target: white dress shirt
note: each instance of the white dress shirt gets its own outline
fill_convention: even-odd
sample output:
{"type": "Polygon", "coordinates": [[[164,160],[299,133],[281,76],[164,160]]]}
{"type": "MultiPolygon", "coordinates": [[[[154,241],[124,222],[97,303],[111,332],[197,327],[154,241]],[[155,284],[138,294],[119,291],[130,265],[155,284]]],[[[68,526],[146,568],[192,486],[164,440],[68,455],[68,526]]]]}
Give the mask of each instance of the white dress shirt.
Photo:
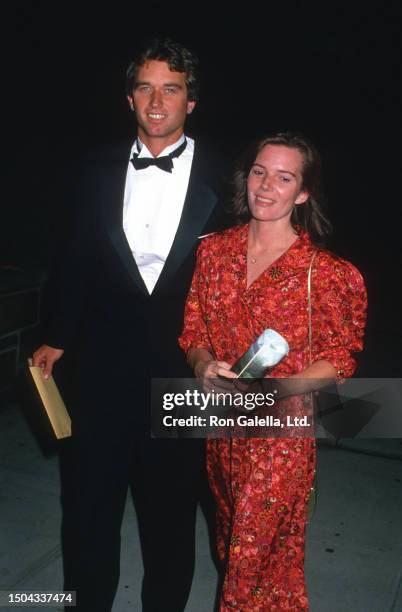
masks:
{"type": "MultiPolygon", "coordinates": [[[[151,294],[161,273],[172,245],[179,224],[187,191],[194,151],[194,141],[186,136],[187,146],[179,157],[173,159],[173,169],[171,174],[152,165],[145,169],[136,170],[130,161],[128,165],[125,188],[123,214],[123,228],[140,273],[149,292],[151,294]]],[[[139,157],[153,157],[145,145],[138,138],[131,149],[130,159],[138,151],[137,140],[141,146],[139,157]]],[[[176,143],[165,148],[158,157],[167,155],[181,145],[185,138],[184,134],[176,143]]]]}

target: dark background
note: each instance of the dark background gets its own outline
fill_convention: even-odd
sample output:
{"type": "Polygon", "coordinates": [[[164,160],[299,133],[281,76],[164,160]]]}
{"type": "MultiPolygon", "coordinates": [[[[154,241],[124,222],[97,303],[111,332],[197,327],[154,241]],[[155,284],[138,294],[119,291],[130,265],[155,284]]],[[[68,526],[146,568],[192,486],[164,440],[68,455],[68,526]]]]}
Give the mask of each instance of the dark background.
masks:
{"type": "Polygon", "coordinates": [[[384,367],[376,370],[376,375],[401,375],[400,340],[401,336],[399,291],[401,260],[399,213],[402,187],[400,132],[401,95],[400,82],[402,7],[399,2],[359,4],[329,1],[325,2],[243,3],[237,8],[230,4],[149,2],[125,4],[117,1],[104,6],[94,3],[16,2],[8,9],[2,9],[2,99],[3,105],[1,267],[50,270],[75,203],[64,199],[73,181],[76,162],[86,150],[114,141],[133,137],[134,129],[124,96],[124,71],[140,43],[151,35],[171,35],[198,53],[202,66],[202,98],[188,126],[189,135],[209,141],[232,160],[255,137],[271,129],[300,129],[312,138],[323,152],[325,188],[331,217],[335,226],[334,248],[358,266],[367,281],[370,301],[368,347],[384,367]]]}

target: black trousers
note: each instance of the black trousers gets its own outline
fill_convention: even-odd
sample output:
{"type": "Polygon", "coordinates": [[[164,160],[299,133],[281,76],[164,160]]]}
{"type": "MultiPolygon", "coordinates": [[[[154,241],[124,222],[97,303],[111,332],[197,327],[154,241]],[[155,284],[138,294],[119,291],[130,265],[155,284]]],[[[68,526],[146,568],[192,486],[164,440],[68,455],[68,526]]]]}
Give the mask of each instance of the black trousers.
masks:
{"type": "Polygon", "coordinates": [[[62,537],[65,580],[65,590],[77,590],[77,610],[84,612],[110,612],[118,585],[120,568],[120,531],[128,489],[131,484],[138,519],[144,566],[142,601],[144,612],[179,612],[184,610],[190,592],[195,560],[195,523],[197,502],[201,490],[205,487],[204,440],[173,440],[151,439],[148,433],[137,429],[134,422],[110,414],[103,418],[98,416],[95,423],[73,429],[73,437],[63,443],[60,457],[63,517],[62,524],[62,537]]]}

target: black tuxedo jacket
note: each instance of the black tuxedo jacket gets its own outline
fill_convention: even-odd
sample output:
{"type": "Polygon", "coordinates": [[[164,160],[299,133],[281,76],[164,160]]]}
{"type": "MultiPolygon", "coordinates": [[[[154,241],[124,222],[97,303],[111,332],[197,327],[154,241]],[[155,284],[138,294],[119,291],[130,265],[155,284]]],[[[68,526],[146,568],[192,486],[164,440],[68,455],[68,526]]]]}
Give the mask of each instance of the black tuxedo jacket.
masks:
{"type": "Polygon", "coordinates": [[[138,391],[148,386],[150,377],[180,377],[191,376],[184,355],[178,346],[177,340],[182,328],[184,305],[191,280],[199,236],[221,228],[226,224],[219,198],[219,186],[222,182],[221,166],[210,156],[206,155],[196,142],[189,184],[181,218],[173,244],[162,272],[152,294],[148,292],[136,265],[122,227],[123,198],[130,147],[123,147],[99,154],[89,159],[82,179],[78,182],[79,211],[73,238],[56,281],[51,321],[45,339],[50,346],[63,348],[66,355],[75,355],[73,376],[77,402],[85,404],[85,410],[109,410],[132,405],[138,391]]]}

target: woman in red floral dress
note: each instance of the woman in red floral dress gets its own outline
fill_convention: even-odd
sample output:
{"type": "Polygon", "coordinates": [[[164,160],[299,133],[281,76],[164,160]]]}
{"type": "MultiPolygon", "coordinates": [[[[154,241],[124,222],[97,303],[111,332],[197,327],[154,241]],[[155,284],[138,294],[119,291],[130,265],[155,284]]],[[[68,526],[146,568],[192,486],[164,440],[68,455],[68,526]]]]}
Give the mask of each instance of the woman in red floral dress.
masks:
{"type": "MultiPolygon", "coordinates": [[[[216,377],[235,378],[230,368],[267,327],[274,329],[286,339],[290,348],[288,355],[269,373],[270,377],[299,379],[300,393],[315,389],[320,379],[339,379],[352,376],[355,369],[354,352],[362,350],[366,311],[366,292],[360,273],[350,263],[331,254],[318,246],[329,227],[317,201],[320,161],[317,152],[300,134],[284,133],[259,141],[236,175],[236,192],[234,202],[240,225],[205,238],[200,245],[193,281],[186,305],[184,329],[180,342],[196,375],[208,386],[216,377]],[[313,256],[311,276],[311,346],[309,342],[307,278],[313,256]]],[[[207,464],[210,483],[217,503],[218,549],[224,572],[219,611],[257,612],[281,610],[308,610],[304,573],[304,539],[307,503],[315,472],[315,443],[313,437],[209,439],[207,443],[207,464]]]]}

